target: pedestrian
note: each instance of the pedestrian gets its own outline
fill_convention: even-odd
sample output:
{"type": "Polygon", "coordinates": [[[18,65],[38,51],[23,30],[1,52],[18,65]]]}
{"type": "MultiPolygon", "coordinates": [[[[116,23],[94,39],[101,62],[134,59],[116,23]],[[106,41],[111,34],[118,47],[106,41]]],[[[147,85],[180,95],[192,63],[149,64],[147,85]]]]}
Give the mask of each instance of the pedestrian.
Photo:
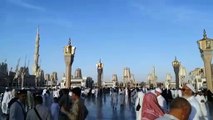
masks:
{"type": "Polygon", "coordinates": [[[135,104],[136,116],[136,120],[141,120],[141,117],[142,113],[141,115],[142,109],[142,105],[144,96],[144,92],[142,91],[138,91],[137,95],[138,93],[135,104]]]}
{"type": "Polygon", "coordinates": [[[29,110],[33,108],[34,106],[34,98],[32,93],[29,89],[27,92],[27,110],[29,110]]]}
{"type": "Polygon", "coordinates": [[[52,120],[59,120],[59,115],[60,107],[58,103],[58,98],[56,97],[54,97],[54,101],[51,106],[51,110],[50,108],[51,112],[52,120]]]}
{"type": "Polygon", "coordinates": [[[170,109],[168,113],[169,114],[163,114],[165,115],[156,119],[157,120],[188,120],[189,118],[189,116],[191,111],[191,107],[190,103],[184,98],[178,97],[173,100],[172,101],[170,105],[170,109]]]}
{"type": "Polygon", "coordinates": [[[190,83],[186,84],[185,84],[182,89],[182,94],[184,98],[188,100],[192,107],[192,109],[190,115],[189,120],[201,120],[202,118],[202,114],[201,109],[199,103],[196,98],[195,99],[194,93],[196,93],[195,89],[192,84],[188,84],[190,83]]]}
{"type": "Polygon", "coordinates": [[[100,93],[98,92],[100,92],[98,88],[96,86],[95,91],[95,97],[97,98],[100,93]]]}
{"type": "Polygon", "coordinates": [[[124,92],[123,88],[118,89],[121,91],[119,91],[120,97],[120,105],[123,106],[125,101],[124,92]]]}
{"type": "Polygon", "coordinates": [[[151,92],[149,92],[145,94],[143,99],[142,110],[142,120],[153,120],[159,117],[164,115],[164,111],[163,111],[158,103],[156,95],[151,92]]]}
{"type": "Polygon", "coordinates": [[[17,97],[18,99],[10,106],[9,115],[9,120],[25,120],[26,116],[25,106],[25,102],[27,97],[27,91],[25,90],[19,90],[17,93],[17,97]]]}
{"type": "Polygon", "coordinates": [[[168,88],[167,88],[162,91],[162,95],[165,99],[167,103],[167,106],[170,106],[170,104],[173,99],[171,90],[168,88]]]}
{"type": "Polygon", "coordinates": [[[91,93],[92,93],[92,97],[94,97],[96,92],[95,88],[92,88],[91,93]]]}
{"type": "MultiPolygon", "coordinates": [[[[61,93],[61,97],[59,99],[59,105],[61,109],[63,107],[65,111],[69,112],[71,108],[71,103],[72,105],[71,101],[72,101],[69,95],[70,91],[69,89],[62,89],[60,93],[61,93]]],[[[69,120],[68,116],[67,115],[60,111],[59,114],[59,120],[69,120]]]]}
{"type": "Polygon", "coordinates": [[[48,108],[46,106],[42,105],[43,101],[42,96],[38,95],[37,96],[36,95],[34,99],[35,103],[35,107],[32,109],[28,111],[27,115],[26,120],[51,120],[51,117],[50,112],[48,108]]]}
{"type": "Polygon", "coordinates": [[[52,99],[50,93],[50,91],[46,89],[44,89],[42,93],[43,105],[47,107],[49,110],[52,102],[52,99]]]}
{"type": "Polygon", "coordinates": [[[117,109],[118,99],[118,95],[116,89],[114,89],[111,96],[112,98],[111,97],[112,102],[111,100],[112,104],[113,110],[116,110],[117,109]]]}
{"type": "Polygon", "coordinates": [[[202,118],[204,120],[208,120],[208,114],[206,104],[207,101],[204,96],[201,90],[198,90],[198,93],[195,98],[196,98],[200,105],[202,114],[203,115],[202,118]]]}
{"type": "Polygon", "coordinates": [[[5,91],[3,95],[3,97],[1,103],[1,107],[3,115],[8,116],[9,112],[8,114],[8,103],[10,102],[11,98],[11,91],[10,93],[8,86],[7,88],[6,86],[5,91]]]}
{"type": "Polygon", "coordinates": [[[70,120],[85,120],[88,114],[88,111],[82,100],[80,99],[81,95],[81,89],[78,87],[74,88],[72,90],[72,96],[71,96],[73,104],[72,102],[72,106],[71,109],[68,113],[62,105],[61,109],[61,112],[67,115],[69,119],[70,120]]]}
{"type": "Polygon", "coordinates": [[[155,94],[157,97],[158,103],[162,109],[163,109],[165,113],[169,111],[168,110],[167,104],[165,98],[160,94],[162,94],[162,90],[160,88],[156,88],[154,94],[155,92],[155,94]]]}

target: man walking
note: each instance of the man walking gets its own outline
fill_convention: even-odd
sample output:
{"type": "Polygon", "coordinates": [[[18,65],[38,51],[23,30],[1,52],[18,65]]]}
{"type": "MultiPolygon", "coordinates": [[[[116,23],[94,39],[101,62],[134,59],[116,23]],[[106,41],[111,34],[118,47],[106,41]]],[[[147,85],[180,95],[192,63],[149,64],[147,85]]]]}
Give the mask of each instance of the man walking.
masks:
{"type": "Polygon", "coordinates": [[[18,99],[11,105],[9,113],[9,120],[25,120],[26,114],[25,107],[25,103],[27,95],[27,91],[25,90],[19,90],[17,93],[18,99]]]}

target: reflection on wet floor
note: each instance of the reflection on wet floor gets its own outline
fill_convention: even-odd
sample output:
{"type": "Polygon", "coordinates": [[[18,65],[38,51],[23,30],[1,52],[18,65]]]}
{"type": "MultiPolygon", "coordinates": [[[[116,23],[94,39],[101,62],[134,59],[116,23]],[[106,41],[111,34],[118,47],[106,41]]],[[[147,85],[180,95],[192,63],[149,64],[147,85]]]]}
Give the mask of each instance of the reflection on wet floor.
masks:
{"type": "Polygon", "coordinates": [[[96,98],[94,97],[86,98],[85,100],[85,104],[87,107],[89,111],[89,113],[87,117],[87,120],[135,120],[136,118],[135,116],[134,105],[130,103],[131,102],[127,100],[124,105],[120,105],[120,102],[118,98],[118,101],[117,108],[115,109],[112,108],[111,102],[111,98],[109,94],[106,95],[101,97],[96,98]]]}

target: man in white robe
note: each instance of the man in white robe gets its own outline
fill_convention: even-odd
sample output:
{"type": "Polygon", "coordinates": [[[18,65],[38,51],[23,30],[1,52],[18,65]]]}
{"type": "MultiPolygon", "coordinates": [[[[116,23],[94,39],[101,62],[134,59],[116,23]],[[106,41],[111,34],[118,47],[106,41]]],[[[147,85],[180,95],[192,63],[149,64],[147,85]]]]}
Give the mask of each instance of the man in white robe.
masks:
{"type": "Polygon", "coordinates": [[[11,93],[7,87],[6,90],[4,93],[2,101],[1,110],[2,108],[2,113],[6,115],[8,114],[8,103],[10,102],[11,98],[11,93]]]}
{"type": "Polygon", "coordinates": [[[99,93],[98,88],[96,88],[95,91],[95,96],[97,99],[98,95],[98,91],[99,93]]]}
{"type": "Polygon", "coordinates": [[[125,104],[129,103],[128,102],[128,95],[129,97],[128,92],[128,88],[125,88],[125,104]]]}
{"type": "Polygon", "coordinates": [[[182,94],[184,98],[188,100],[191,105],[192,108],[191,111],[189,118],[189,120],[202,120],[202,115],[201,108],[198,101],[197,100],[194,96],[194,93],[196,93],[195,89],[192,84],[187,84],[183,86],[182,90],[182,94]]]}
{"type": "Polygon", "coordinates": [[[143,103],[143,97],[144,97],[144,93],[142,91],[138,91],[138,95],[137,95],[137,98],[135,103],[135,110],[136,110],[136,120],[141,120],[141,116],[142,114],[141,114],[142,113],[142,103],[143,103]],[[139,105],[140,107],[138,107],[139,105]],[[138,107],[138,108],[137,107],[138,107]]]}
{"type": "Polygon", "coordinates": [[[200,105],[202,114],[203,115],[202,119],[204,120],[208,120],[208,117],[206,105],[206,101],[207,101],[201,91],[198,91],[198,93],[195,98],[196,98],[200,105]]]}
{"type": "Polygon", "coordinates": [[[157,97],[158,103],[163,111],[166,113],[168,112],[168,109],[167,104],[165,98],[161,95],[162,91],[160,88],[156,88],[154,92],[154,93],[157,97]]]}

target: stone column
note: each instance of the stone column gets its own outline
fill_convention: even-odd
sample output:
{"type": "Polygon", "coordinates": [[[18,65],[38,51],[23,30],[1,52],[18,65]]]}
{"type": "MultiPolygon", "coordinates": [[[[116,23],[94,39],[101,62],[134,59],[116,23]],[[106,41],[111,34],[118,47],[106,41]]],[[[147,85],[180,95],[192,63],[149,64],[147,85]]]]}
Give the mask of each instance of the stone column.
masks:
{"type": "Polygon", "coordinates": [[[77,49],[71,45],[71,39],[69,39],[69,41],[68,45],[64,47],[64,56],[66,68],[66,84],[65,86],[68,90],[71,86],[71,70],[72,64],[74,60],[75,49],[77,49]]]}
{"type": "Polygon", "coordinates": [[[103,94],[101,93],[102,87],[102,83],[103,69],[103,64],[100,59],[99,63],[96,64],[97,68],[97,74],[98,72],[97,78],[98,92],[99,95],[103,94]]]}
{"type": "Polygon", "coordinates": [[[212,51],[210,50],[207,50],[203,51],[203,52],[201,56],[203,60],[205,69],[205,74],[207,82],[207,88],[213,92],[212,76],[211,72],[212,73],[211,65],[212,57],[212,51]]]}
{"type": "Polygon", "coordinates": [[[71,84],[71,56],[67,55],[65,57],[66,71],[66,88],[70,88],[71,84]]]}
{"type": "Polygon", "coordinates": [[[203,32],[203,37],[202,39],[197,41],[198,45],[201,55],[202,59],[203,59],[205,70],[205,75],[207,83],[207,89],[211,91],[212,92],[213,92],[213,88],[212,73],[211,63],[212,59],[213,43],[213,39],[208,38],[205,29],[203,32]]]}
{"type": "Polygon", "coordinates": [[[174,69],[175,75],[176,80],[175,78],[176,81],[176,89],[179,89],[179,74],[180,62],[176,60],[178,59],[175,57],[175,59],[172,63],[174,69]]]}

